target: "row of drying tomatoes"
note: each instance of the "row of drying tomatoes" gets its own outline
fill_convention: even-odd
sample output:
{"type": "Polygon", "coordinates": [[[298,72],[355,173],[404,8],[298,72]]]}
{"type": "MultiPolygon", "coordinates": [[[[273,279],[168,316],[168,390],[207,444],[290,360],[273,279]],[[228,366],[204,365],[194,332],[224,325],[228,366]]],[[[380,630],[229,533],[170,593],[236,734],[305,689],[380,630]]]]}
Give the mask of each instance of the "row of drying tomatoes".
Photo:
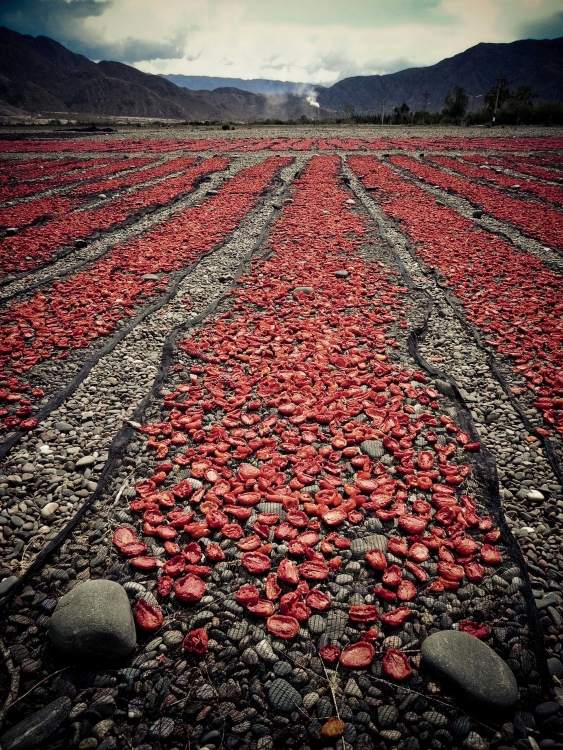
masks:
{"type": "MultiPolygon", "coordinates": [[[[0,368],[13,375],[27,371],[40,361],[54,357],[65,358],[71,349],[86,348],[99,337],[109,335],[124,317],[134,315],[136,306],[167,287],[166,277],[158,282],[142,279],[143,274],[175,271],[195,261],[201,254],[209,251],[235,229],[271,182],[274,176],[290,159],[273,157],[262,164],[244,170],[223,186],[217,195],[202,204],[186,210],[127,243],[116,247],[88,268],[35,294],[30,300],[14,303],[2,313],[0,327],[0,368]]],[[[183,177],[183,191],[202,175],[227,167],[228,159],[212,158],[193,168],[183,177]]],[[[23,426],[15,402],[4,420],[3,430],[23,426]]]]}
{"type": "Polygon", "coordinates": [[[473,151],[489,150],[515,153],[536,150],[543,152],[563,150],[563,139],[556,137],[538,137],[432,138],[408,137],[410,138],[357,138],[301,139],[281,138],[263,139],[243,138],[221,139],[140,139],[136,140],[88,139],[57,141],[28,140],[24,141],[0,141],[0,153],[72,152],[127,152],[144,151],[150,153],[161,153],[179,150],[220,150],[245,149],[257,143],[264,144],[263,148],[269,148],[272,143],[276,148],[284,144],[300,144],[300,148],[307,150],[318,144],[319,150],[338,148],[349,150],[382,150],[473,151]]]}
{"type": "MultiPolygon", "coordinates": [[[[468,319],[488,334],[487,342],[514,362],[514,370],[525,378],[527,388],[538,397],[534,403],[544,416],[545,428],[540,428],[546,435],[553,429],[563,437],[563,282],[561,275],[548,269],[535,256],[516,250],[511,244],[483,230],[448,207],[435,205],[434,199],[419,186],[405,179],[373,157],[353,157],[349,161],[351,167],[368,187],[386,213],[398,220],[415,243],[415,250],[428,265],[439,268],[465,307],[468,319]]],[[[523,392],[515,386],[514,393],[523,392]]]]}
{"type": "Polygon", "coordinates": [[[191,158],[179,160],[173,171],[183,168],[187,170],[178,176],[166,179],[156,184],[124,195],[108,201],[96,208],[72,211],[70,209],[86,202],[87,198],[74,199],[63,196],[54,199],[59,208],[67,204],[70,213],[61,212],[50,221],[25,228],[12,237],[6,237],[0,246],[0,264],[2,269],[0,275],[15,272],[32,270],[56,257],[61,248],[71,245],[78,239],[91,237],[93,233],[117,227],[143,210],[150,210],[166,204],[191,190],[200,178],[229,162],[225,160],[209,159],[198,165],[194,165],[195,160],[191,158]]]}
{"type": "MultiPolygon", "coordinates": [[[[427,385],[425,376],[391,361],[387,352],[400,347],[394,333],[406,325],[406,291],[396,270],[379,263],[369,266],[355,253],[371,238],[365,219],[350,210],[350,194],[342,187],[339,158],[315,157],[294,186],[293,199],[270,230],[267,243],[274,257],[258,262],[240,279],[231,310],[221,314],[179,344],[193,362],[188,379],[177,364],[173,390],[163,397],[163,419],[141,428],[156,456],[152,474],[136,485],[138,496],[130,508],[141,515],[139,531],[124,526],[116,530],[113,542],[138,570],[159,570],[157,593],[165,602],[173,591],[177,601],[191,605],[203,599],[214,564],[227,562],[238,575],[236,599],[250,615],[265,618],[268,631],[276,637],[294,638],[312,614],[333,607],[329,580],[344,564],[338,552],[350,548],[350,531],[374,516],[385,528],[387,547],[366,552],[367,579],[374,585],[370,595],[380,603],[353,604],[347,614],[358,630],[357,640],[342,651],[330,641],[319,651],[323,659],[351,668],[368,666],[375,658],[379,619],[387,633],[411,619],[419,590],[434,592],[455,590],[468,581],[480,581],[500,563],[499,535],[490,518],[481,515],[474,499],[461,489],[472,469],[463,459],[481,447],[440,410],[438,392],[427,385]],[[371,458],[358,448],[365,440],[376,440],[393,465],[371,458]],[[139,535],[163,543],[166,561],[153,554],[139,535]],[[178,468],[189,470],[190,478],[178,480],[178,468]],[[348,277],[334,276],[344,269],[348,277]]],[[[413,671],[405,652],[389,648],[383,656],[383,669],[392,679],[406,679],[413,671]]],[[[152,633],[164,622],[162,609],[140,599],[135,614],[140,627],[152,633]]],[[[202,627],[186,635],[185,650],[201,654],[207,649],[207,633],[202,627]]],[[[467,621],[462,628],[479,637],[488,637],[487,626],[467,621]]]]}
{"type": "Polygon", "coordinates": [[[452,158],[436,156],[429,156],[426,160],[439,166],[445,167],[472,179],[482,180],[504,188],[521,190],[526,197],[530,199],[535,196],[552,203],[563,204],[563,187],[556,186],[523,176],[517,177],[505,174],[500,174],[484,165],[477,167],[452,158]]]}
{"type": "MultiPolygon", "coordinates": [[[[513,169],[523,174],[531,176],[541,180],[548,180],[560,182],[563,181],[563,171],[556,171],[549,167],[557,167],[556,159],[552,165],[550,160],[545,163],[541,160],[533,157],[513,156],[505,155],[501,158],[497,158],[493,156],[486,156],[478,154],[466,155],[460,157],[463,161],[481,165],[493,166],[513,169]]],[[[563,167],[563,161],[558,167],[563,167]]]]}
{"type": "MultiPolygon", "coordinates": [[[[119,174],[103,179],[90,181],[90,171],[82,177],[88,181],[74,187],[70,194],[39,199],[0,210],[0,224],[8,224],[15,227],[25,226],[43,216],[56,217],[77,209],[94,196],[122,188],[127,188],[172,174],[186,169],[195,163],[195,159],[191,156],[172,159],[161,165],[139,170],[147,164],[154,162],[154,158],[144,158],[121,160],[113,167],[107,170],[107,174],[111,174],[134,168],[138,171],[119,174]]],[[[143,199],[142,194],[138,199],[140,206],[143,199]]],[[[136,197],[138,193],[134,193],[132,197],[136,197]]]]}
{"type": "Polygon", "coordinates": [[[67,184],[107,174],[117,171],[115,165],[121,165],[117,169],[126,169],[129,165],[128,157],[121,159],[101,157],[103,158],[82,160],[78,159],[68,160],[60,160],[49,162],[43,159],[41,165],[25,170],[17,168],[17,163],[12,161],[0,163],[0,201],[7,201],[25,197],[44,190],[60,188],[67,184]]]}
{"type": "Polygon", "coordinates": [[[453,191],[458,195],[483,209],[492,216],[512,224],[525,233],[545,244],[558,248],[563,248],[563,211],[556,208],[540,204],[533,201],[525,201],[507,194],[495,188],[470,182],[463,178],[452,175],[419,162],[412,157],[394,156],[389,159],[390,163],[408,171],[412,175],[434,186],[453,191]]]}

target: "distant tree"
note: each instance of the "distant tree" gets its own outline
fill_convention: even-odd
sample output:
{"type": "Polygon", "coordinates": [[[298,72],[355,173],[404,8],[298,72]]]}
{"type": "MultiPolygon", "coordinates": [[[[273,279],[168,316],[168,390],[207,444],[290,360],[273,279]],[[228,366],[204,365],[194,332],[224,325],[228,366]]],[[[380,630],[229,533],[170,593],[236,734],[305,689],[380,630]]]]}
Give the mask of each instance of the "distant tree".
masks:
{"type": "Polygon", "coordinates": [[[469,99],[464,87],[460,83],[454,86],[453,91],[448,91],[444,100],[443,114],[454,119],[460,119],[465,115],[469,99]]]}
{"type": "Polygon", "coordinates": [[[484,100],[485,107],[492,112],[495,110],[495,106],[499,109],[511,97],[510,88],[510,82],[504,73],[500,73],[494,84],[485,95],[484,100]],[[497,92],[498,94],[498,104],[497,101],[497,92]]]}
{"type": "Polygon", "coordinates": [[[511,94],[510,98],[529,107],[533,107],[533,99],[538,98],[538,92],[533,90],[530,85],[526,84],[522,84],[516,88],[514,92],[511,94]]]}
{"type": "Polygon", "coordinates": [[[349,120],[352,120],[356,115],[355,109],[353,104],[350,103],[345,106],[344,110],[345,118],[349,120]]]}
{"type": "Polygon", "coordinates": [[[400,107],[399,110],[400,113],[405,114],[409,112],[410,111],[409,107],[406,102],[403,102],[400,107]]]}

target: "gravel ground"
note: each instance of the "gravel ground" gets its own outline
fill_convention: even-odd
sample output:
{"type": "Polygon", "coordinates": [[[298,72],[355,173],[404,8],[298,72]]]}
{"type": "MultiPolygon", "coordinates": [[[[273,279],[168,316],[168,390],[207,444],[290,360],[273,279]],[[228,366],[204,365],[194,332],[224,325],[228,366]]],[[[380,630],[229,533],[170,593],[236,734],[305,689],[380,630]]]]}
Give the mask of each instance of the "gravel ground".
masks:
{"type": "MultiPolygon", "coordinates": [[[[3,474],[0,478],[0,503],[10,519],[21,517],[26,522],[8,538],[2,552],[5,561],[11,561],[11,575],[25,569],[33,559],[33,553],[40,550],[45,539],[50,540],[92,493],[107,457],[107,449],[115,433],[130,416],[150,388],[155,375],[165,337],[172,328],[188,321],[218,299],[229,287],[238,266],[271,218],[283,192],[297,170],[302,169],[304,156],[282,172],[283,183],[241,224],[231,239],[218,250],[201,260],[180,284],[174,297],[165,307],[148,317],[121,341],[109,355],[102,358],[71,396],[41,424],[40,441],[34,433],[23,436],[18,449],[11,452],[2,468],[3,474]],[[17,508],[17,500],[20,496],[27,499],[17,508]],[[185,301],[188,297],[193,306],[187,309],[185,301]],[[33,486],[33,496],[29,498],[29,491],[33,486]],[[49,481],[52,474],[58,481],[49,481]]],[[[65,359],[62,365],[50,363],[53,368],[46,377],[55,382],[70,378],[65,359]]],[[[257,158],[244,159],[231,174],[255,162],[257,158]]],[[[5,531],[11,526],[4,524],[5,531]]]]}
{"type": "MultiPolygon", "coordinates": [[[[116,525],[138,525],[129,508],[136,482],[152,473],[153,458],[144,437],[126,425],[152,388],[142,422],[164,419],[161,396],[183,378],[171,369],[153,388],[169,334],[201,316],[230,310],[230,298],[223,298],[245,262],[268,251],[266,231],[282,209],[293,179],[306,167],[311,154],[305,151],[281,172],[281,181],[218,250],[201,260],[180,283],[176,294],[165,306],[144,318],[110,353],[100,359],[73,393],[35,431],[24,436],[0,464],[0,595],[7,593],[19,575],[40,559],[3,613],[3,700],[8,697],[9,674],[19,703],[9,710],[2,732],[21,720],[30,722],[39,706],[51,706],[40,727],[54,724],[54,731],[36,743],[1,747],[72,747],[80,750],[218,748],[394,748],[535,749],[563,748],[562,565],[559,552],[563,494],[541,446],[527,430],[496,379],[485,351],[480,349],[435,278],[426,273],[406,239],[343,164],[358,215],[371,217],[368,239],[357,252],[366,264],[383,264],[407,285],[407,327],[388,326],[398,346],[387,350],[394,361],[416,369],[408,334],[427,321],[427,330],[417,347],[421,357],[453,380],[432,376],[428,382],[440,392],[440,410],[475,430],[496,462],[501,509],[479,479],[480,455],[467,453],[478,477],[469,487],[485,511],[503,514],[522,551],[539,614],[537,622],[526,598],[530,590],[522,559],[504,543],[505,563],[484,583],[410,601],[412,619],[391,633],[379,633],[379,648],[397,647],[409,653],[415,676],[403,686],[387,681],[377,660],[370,670],[330,670],[317,655],[327,637],[343,647],[358,639],[358,629],[347,617],[348,606],[373,603],[368,585],[373,575],[362,557],[374,535],[389,535],[389,528],[374,517],[346,530],[353,547],[341,551],[344,567],[326,583],[335,603],[329,614],[314,615],[292,644],[270,637],[259,618],[248,618],[233,597],[238,587],[255,579],[236,573],[226,544],[227,562],[216,564],[205,596],[195,609],[169,604],[163,627],[153,636],[140,635],[133,656],[97,664],[62,658],[49,644],[45,634],[58,599],[84,581],[110,579],[123,585],[132,604],[142,598],[156,604],[156,576],[123,563],[110,539],[116,525]],[[491,643],[515,675],[521,692],[517,711],[501,719],[467,712],[447,687],[421,670],[420,647],[429,634],[456,629],[460,619],[491,623],[491,643]],[[181,645],[187,631],[204,626],[209,634],[209,652],[204,660],[184,654],[181,645]],[[37,557],[83,506],[89,506],[62,544],[44,560],[37,557]],[[321,738],[321,727],[336,711],[347,726],[341,739],[333,741],[321,738]],[[537,624],[541,627],[548,660],[548,683],[542,686],[537,624]],[[111,459],[118,434],[128,435],[124,452],[117,460],[111,459]]],[[[234,163],[188,197],[33,274],[33,283],[59,278],[178,211],[203,199],[207,190],[271,153],[234,154],[234,163]]],[[[561,257],[502,223],[483,216],[479,225],[509,237],[517,248],[534,253],[560,271],[561,257]]],[[[41,382],[58,389],[70,381],[87,352],[41,366],[41,382]]],[[[379,128],[322,131],[312,128],[286,134],[290,137],[382,137],[379,128]]],[[[472,216],[468,202],[424,186],[465,216],[472,216]]],[[[257,131],[205,132],[204,137],[268,137],[272,130],[257,131]]],[[[22,280],[4,288],[4,294],[22,294],[26,285],[22,280]]],[[[189,366],[189,357],[174,349],[172,364],[189,366]]],[[[159,543],[149,538],[152,554],[165,555],[159,543]]],[[[522,406],[533,423],[536,412],[525,402],[522,406]]],[[[451,135],[468,135],[468,129],[451,128],[451,135]]],[[[508,365],[497,357],[501,371],[509,377],[508,365]]],[[[284,557],[284,545],[278,544],[273,556],[284,557]]],[[[486,133],[507,136],[509,129],[486,133]]]]}

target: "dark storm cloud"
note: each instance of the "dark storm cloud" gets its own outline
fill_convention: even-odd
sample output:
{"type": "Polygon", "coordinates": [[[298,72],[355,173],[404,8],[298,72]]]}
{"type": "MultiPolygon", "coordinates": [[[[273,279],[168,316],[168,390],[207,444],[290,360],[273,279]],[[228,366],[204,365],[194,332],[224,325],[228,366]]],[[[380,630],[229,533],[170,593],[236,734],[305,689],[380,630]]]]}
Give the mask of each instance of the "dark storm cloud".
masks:
{"type": "Polygon", "coordinates": [[[563,11],[536,21],[531,21],[521,25],[519,30],[520,34],[520,38],[543,39],[553,39],[563,36],[563,11]]]}
{"type": "Polygon", "coordinates": [[[162,41],[156,41],[127,37],[114,42],[107,42],[99,35],[86,34],[83,23],[88,18],[101,16],[114,5],[114,0],[0,0],[0,24],[22,33],[35,36],[42,35],[52,37],[75,52],[83,54],[92,59],[115,59],[125,63],[133,63],[144,60],[167,59],[183,58],[186,32],[179,30],[172,38],[162,41]]]}

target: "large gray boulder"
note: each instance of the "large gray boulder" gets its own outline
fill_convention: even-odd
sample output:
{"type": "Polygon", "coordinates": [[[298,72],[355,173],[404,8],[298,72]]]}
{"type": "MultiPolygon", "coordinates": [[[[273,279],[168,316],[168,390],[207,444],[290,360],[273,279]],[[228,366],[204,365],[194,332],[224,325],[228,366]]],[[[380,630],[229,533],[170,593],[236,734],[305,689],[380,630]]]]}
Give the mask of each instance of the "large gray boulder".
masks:
{"type": "Polygon", "coordinates": [[[9,730],[0,736],[0,745],[3,750],[24,750],[38,747],[54,733],[69,716],[72,706],[70,698],[64,696],[58,698],[41,709],[28,716],[9,730]]]}
{"type": "Polygon", "coordinates": [[[136,634],[134,621],[127,594],[124,588],[116,582],[104,580],[91,580],[78,585],[60,599],[52,615],[49,627],[49,635],[54,646],[67,654],[75,656],[123,657],[131,653],[136,645],[136,634]]]}
{"type": "Polygon", "coordinates": [[[508,711],[514,707],[518,699],[517,683],[512,672],[505,662],[485,643],[473,636],[463,632],[452,630],[447,630],[433,634],[423,641],[421,649],[424,666],[451,685],[470,702],[489,711],[508,711]]]}

